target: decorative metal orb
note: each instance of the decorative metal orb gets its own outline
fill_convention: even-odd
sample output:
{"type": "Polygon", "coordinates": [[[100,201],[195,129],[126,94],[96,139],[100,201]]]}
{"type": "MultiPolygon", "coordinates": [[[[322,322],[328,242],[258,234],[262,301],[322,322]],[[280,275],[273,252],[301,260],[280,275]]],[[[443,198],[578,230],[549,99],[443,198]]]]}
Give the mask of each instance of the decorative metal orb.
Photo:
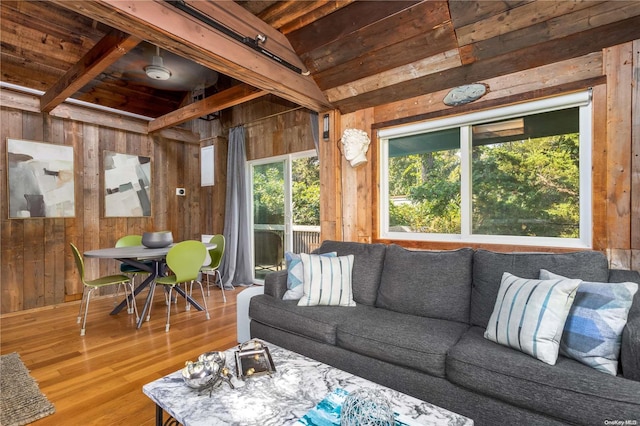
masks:
{"type": "Polygon", "coordinates": [[[191,388],[200,390],[203,389],[207,386],[220,375],[221,366],[215,362],[207,361],[195,361],[197,362],[188,361],[182,371],[182,376],[185,383],[191,388]]]}
{"type": "Polygon", "coordinates": [[[224,352],[218,351],[207,352],[202,354],[198,357],[198,361],[205,362],[212,362],[218,364],[222,369],[226,364],[226,357],[224,352]]]}
{"type": "Polygon", "coordinates": [[[173,243],[172,231],[160,231],[158,232],[144,232],[142,238],[142,243],[145,247],[152,248],[160,248],[167,247],[173,243]]]}
{"type": "Polygon", "coordinates": [[[347,396],[342,404],[340,422],[340,426],[393,426],[395,423],[393,410],[387,398],[380,392],[373,389],[363,388],[352,392],[347,396]]]}

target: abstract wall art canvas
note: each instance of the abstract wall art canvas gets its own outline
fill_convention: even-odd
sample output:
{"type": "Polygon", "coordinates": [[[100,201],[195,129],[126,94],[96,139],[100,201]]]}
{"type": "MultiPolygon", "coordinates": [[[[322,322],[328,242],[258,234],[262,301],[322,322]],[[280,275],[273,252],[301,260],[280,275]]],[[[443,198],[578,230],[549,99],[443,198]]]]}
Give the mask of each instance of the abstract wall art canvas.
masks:
{"type": "Polygon", "coordinates": [[[148,157],[105,151],[103,164],[104,168],[105,207],[105,217],[151,217],[151,159],[148,157]]]}
{"type": "Polygon", "coordinates": [[[9,218],[48,218],[75,217],[74,168],[74,158],[73,147],[69,146],[29,141],[13,139],[7,139],[7,149],[9,208],[9,218]]]}

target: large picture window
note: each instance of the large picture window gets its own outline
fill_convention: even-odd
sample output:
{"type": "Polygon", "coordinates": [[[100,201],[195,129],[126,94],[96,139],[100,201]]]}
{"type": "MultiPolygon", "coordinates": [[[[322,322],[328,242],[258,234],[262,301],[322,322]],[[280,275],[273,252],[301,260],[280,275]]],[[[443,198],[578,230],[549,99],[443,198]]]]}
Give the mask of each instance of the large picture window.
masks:
{"type": "Polygon", "coordinates": [[[590,91],[578,93],[394,128],[380,130],[380,236],[387,239],[486,242],[513,244],[574,247],[591,247],[591,114],[590,91]]]}

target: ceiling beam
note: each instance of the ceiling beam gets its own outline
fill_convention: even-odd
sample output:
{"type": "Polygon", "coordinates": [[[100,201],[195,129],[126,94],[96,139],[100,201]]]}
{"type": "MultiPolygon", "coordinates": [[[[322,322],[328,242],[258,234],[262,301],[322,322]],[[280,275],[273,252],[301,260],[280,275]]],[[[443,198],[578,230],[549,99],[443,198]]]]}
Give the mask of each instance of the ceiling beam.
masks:
{"type": "MultiPolygon", "coordinates": [[[[296,72],[249,47],[225,35],[199,20],[180,11],[170,4],[162,1],[108,0],[83,1],[79,0],[51,0],[55,3],[108,25],[128,32],[172,52],[241,81],[315,111],[333,108],[312,78],[296,72]]],[[[203,2],[199,7],[218,8],[222,12],[214,18],[227,20],[225,26],[237,25],[242,31],[229,27],[240,34],[253,39],[257,34],[267,34],[267,41],[263,47],[268,50],[273,51],[284,59],[304,66],[284,36],[274,34],[274,29],[234,3],[235,2],[203,2]],[[272,45],[268,44],[271,37],[272,45]]]]}
{"type": "Polygon", "coordinates": [[[50,112],[56,107],[83,87],[108,67],[119,59],[140,43],[142,39],[115,29],[106,35],[75,64],[50,88],[42,95],[40,102],[40,108],[42,112],[50,112]]]}
{"type": "Polygon", "coordinates": [[[180,124],[184,122],[210,114],[248,101],[269,94],[267,92],[245,84],[240,84],[201,100],[193,103],[157,118],[149,122],[148,129],[149,133],[180,124]]]}

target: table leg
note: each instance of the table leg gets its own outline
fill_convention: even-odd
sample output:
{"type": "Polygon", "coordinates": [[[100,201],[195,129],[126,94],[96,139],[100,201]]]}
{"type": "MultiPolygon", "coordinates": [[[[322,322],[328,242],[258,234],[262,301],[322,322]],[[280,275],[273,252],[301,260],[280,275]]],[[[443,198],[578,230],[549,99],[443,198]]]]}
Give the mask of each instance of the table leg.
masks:
{"type": "Polygon", "coordinates": [[[156,404],[156,423],[155,421],[156,426],[179,426],[180,424],[177,420],[170,416],[167,420],[168,421],[164,422],[163,415],[163,409],[159,406],[161,405],[156,404]]]}
{"type": "MultiPolygon", "coordinates": [[[[134,289],[134,295],[136,296],[154,280],[157,274],[157,266],[151,269],[148,269],[148,265],[145,264],[132,259],[116,259],[122,262],[132,265],[140,269],[149,271],[149,276],[139,285],[134,289]]],[[[110,312],[110,315],[115,315],[119,313],[127,304],[132,302],[132,296],[128,295],[125,299],[110,312]]]]}
{"type": "Polygon", "coordinates": [[[197,310],[202,311],[204,310],[201,305],[200,305],[193,299],[188,295],[186,293],[180,286],[175,286],[175,291],[184,297],[188,302],[189,303],[194,306],[197,310]]]}
{"type": "MultiPolygon", "coordinates": [[[[136,296],[145,288],[155,279],[155,274],[150,274],[143,282],[134,289],[134,295],[136,296]]],[[[119,313],[127,304],[127,297],[129,300],[129,302],[132,302],[132,296],[128,294],[126,298],[110,312],[111,315],[115,315],[119,313]]]]}
{"type": "Polygon", "coordinates": [[[157,403],[156,406],[156,423],[155,421],[156,426],[163,426],[163,410],[157,403]]]}

